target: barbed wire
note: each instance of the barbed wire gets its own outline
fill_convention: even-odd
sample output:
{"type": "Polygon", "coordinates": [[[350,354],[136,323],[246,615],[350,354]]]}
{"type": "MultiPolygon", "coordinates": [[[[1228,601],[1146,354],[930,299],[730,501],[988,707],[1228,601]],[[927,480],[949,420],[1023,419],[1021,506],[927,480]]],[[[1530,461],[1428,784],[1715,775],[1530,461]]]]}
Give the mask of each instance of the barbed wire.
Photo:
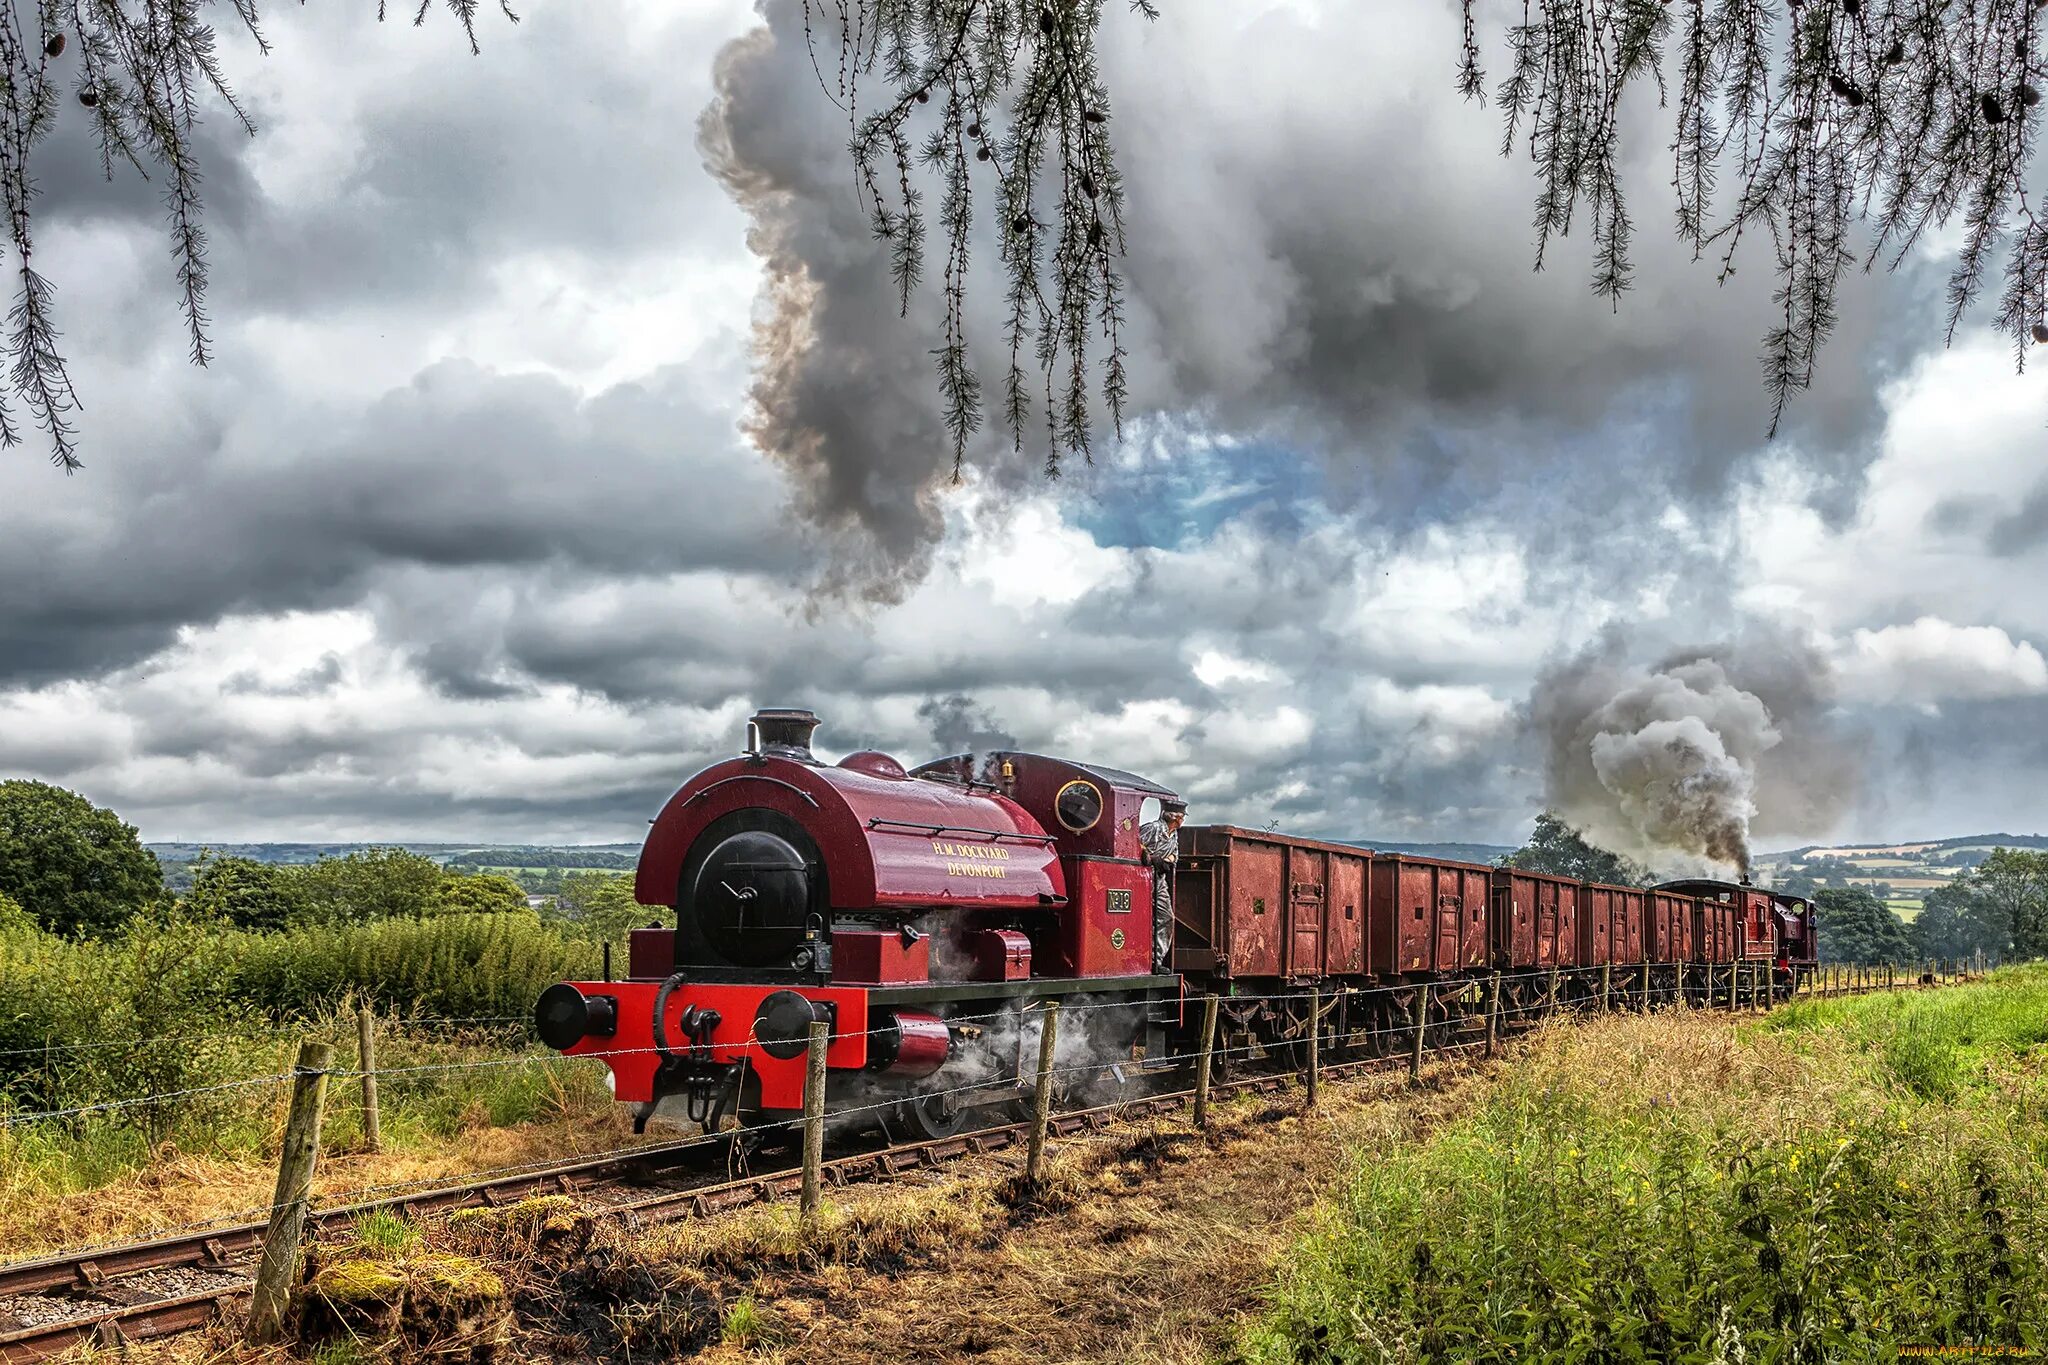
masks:
{"type": "MultiPolygon", "coordinates": [[[[711,1133],[678,1140],[655,1140],[562,1158],[554,1158],[353,1188],[336,1194],[350,1202],[322,1210],[322,1218],[373,1212],[378,1205],[406,1202],[404,1197],[378,1199],[410,1189],[416,1198],[467,1190],[482,1182],[562,1168],[565,1174],[580,1166],[639,1156],[674,1154],[714,1146],[734,1147],[747,1137],[797,1129],[805,1122],[800,1114],[735,1131],[711,1133]]],[[[842,1125],[849,1119],[901,1108],[907,1101],[922,1102],[976,1092],[999,1086],[1017,1091],[1019,1100],[1038,1072],[1034,1066],[1028,1074],[1002,1074],[948,1088],[885,1097],[868,1103],[833,1109],[824,1116],[829,1124],[842,1125]]],[[[1140,1075],[1202,1061],[1205,1052],[1197,1051],[1115,1061],[1098,1059],[1052,1066],[1050,1076],[1117,1074],[1120,1085],[1132,1085],[1132,1077],[1120,1074],[1127,1064],[1140,1075]]],[[[283,1201],[144,1231],[150,1236],[245,1224],[252,1217],[268,1215],[294,1201],[283,1201]]],[[[1512,1005],[1497,996],[1488,1006],[1498,1020],[1577,1013],[1584,1002],[1544,999],[1512,1005]]],[[[1212,1061],[1239,1056],[1272,1057],[1276,1051],[1305,1045],[1306,1039],[1253,1040],[1240,1045],[1211,1047],[1206,1054],[1212,1061]]],[[[1417,1030],[1411,1021],[1368,1030],[1347,1030],[1332,1037],[1344,1048],[1358,1047],[1361,1041],[1394,1037],[1412,1040],[1417,1030]]],[[[1425,1057],[1467,1052],[1488,1045],[1479,1039],[1426,1042],[1428,1028],[1450,1026],[1460,1020],[1425,1021],[1425,1057]]],[[[1565,979],[1596,974],[1598,967],[1535,968],[1516,973],[1500,973],[1499,981],[1565,979]]],[[[121,1106],[146,1103],[156,1099],[281,1082],[295,1077],[294,1073],[117,1102],[121,1106]]],[[[42,1253],[35,1258],[0,1263],[0,1269],[66,1256],[84,1255],[134,1242],[133,1236],[127,1242],[99,1244],[42,1253]]],[[[1348,1070],[1365,1061],[1398,1061],[1399,1053],[1383,1053],[1371,1058],[1331,1060],[1330,1068],[1348,1070]]],[[[1314,999],[1316,991],[1234,997],[1243,1000],[1314,999]]],[[[1416,990],[1422,983],[1357,990],[1351,994],[1371,994],[1389,990],[1416,990]]],[[[1135,1002],[1119,1001],[1072,1007],[1075,1012],[1088,1008],[1133,1007],[1135,1002]]],[[[1699,1008],[1709,1014],[1725,1007],[1708,994],[1699,1008]]],[[[1651,966],[1704,966],[1724,968],[1745,964],[1664,963],[1651,966]]],[[[573,1059],[569,1057],[505,1059],[509,1063],[573,1059]]],[[[1295,1067],[1273,1074],[1273,1079],[1285,1079],[1305,1069],[1295,1067]]],[[[1117,1109],[1124,1101],[1112,1101],[1095,1109],[1117,1109]]],[[[362,1072],[330,1072],[324,1074],[361,1076],[362,1072]]],[[[788,1174],[780,1171],[763,1174],[762,1179],[788,1174]]],[[[88,1106],[76,1112],[112,1106],[88,1106]]],[[[1872,982],[1870,991],[1885,988],[1872,982]]],[[[601,1057],[596,1053],[577,1056],[601,1057]]]]}
{"type": "MultiPolygon", "coordinates": [[[[519,1056],[372,1069],[329,1067],[324,1072],[330,1079],[391,1078],[549,1064],[585,1059],[606,1060],[637,1055],[659,1055],[664,1049],[648,1047],[593,1050],[586,1053],[532,1053],[519,1056]]],[[[292,1077],[292,1072],[56,1109],[0,1116],[0,1125],[14,1127],[29,1123],[110,1111],[201,1095],[278,1083],[292,1077]]],[[[1455,985],[1460,992],[1486,988],[1490,983],[1582,981],[1612,966],[1688,969],[1695,966],[1708,968],[1709,990],[1714,969],[1768,965],[1765,959],[1712,963],[1630,963],[1529,968],[1466,978],[1455,985]]],[[[1260,1004],[1291,1001],[1336,1002],[1360,997],[1413,992],[1446,984],[1435,981],[1387,983],[1362,987],[1340,985],[1329,991],[1299,989],[1250,995],[1218,996],[1219,1001],[1260,1004]]],[[[1187,1005],[1204,997],[1184,994],[1170,1001],[1121,999],[1060,1004],[1063,1014],[1074,1014],[1105,1009],[1136,1010],[1187,1005]]],[[[982,1014],[944,1017],[951,1024],[1022,1018],[1031,1011],[1029,1006],[1021,1004],[982,1014]]],[[[863,1030],[843,1031],[829,1035],[834,1041],[894,1032],[894,1024],[863,1030]]],[[[516,1016],[447,1017],[433,1022],[507,1022],[516,1016]]],[[[1402,1031],[1412,1031],[1413,1023],[1403,1026],[1402,1031]]]]}

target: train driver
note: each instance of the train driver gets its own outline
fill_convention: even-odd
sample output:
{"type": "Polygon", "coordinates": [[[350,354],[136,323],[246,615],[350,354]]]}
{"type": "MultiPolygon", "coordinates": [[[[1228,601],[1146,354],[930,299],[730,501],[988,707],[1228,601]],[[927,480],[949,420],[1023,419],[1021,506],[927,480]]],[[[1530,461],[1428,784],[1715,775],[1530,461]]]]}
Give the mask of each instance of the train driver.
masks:
{"type": "Polygon", "coordinates": [[[1143,859],[1152,869],[1153,959],[1155,973],[1170,973],[1173,935],[1172,879],[1179,849],[1178,832],[1185,815],[1185,805],[1178,802],[1162,801],[1159,819],[1141,825],[1139,832],[1143,859]]]}

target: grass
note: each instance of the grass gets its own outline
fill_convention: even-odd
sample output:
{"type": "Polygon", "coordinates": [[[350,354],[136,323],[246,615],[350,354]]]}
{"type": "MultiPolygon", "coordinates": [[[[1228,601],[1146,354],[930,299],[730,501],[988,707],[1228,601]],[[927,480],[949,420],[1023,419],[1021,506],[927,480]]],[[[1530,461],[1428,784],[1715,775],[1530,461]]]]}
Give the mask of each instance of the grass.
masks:
{"type": "Polygon", "coordinates": [[[1520,1063],[1499,1073],[1471,1114],[1414,1146],[1362,1153],[1275,1286],[1268,1314],[1239,1343],[1248,1361],[1521,1360],[1555,1358],[1698,1360],[1891,1360],[1902,1345],[1979,1343],[2048,1350],[2048,968],[2000,971],[1988,983],[1933,992],[1797,1003],[1760,1024],[1673,1015],[1592,1023],[1538,1034],[1520,1063]]]}
{"type": "MultiPolygon", "coordinates": [[[[381,1152],[365,1152],[360,1081],[342,1078],[329,1084],[316,1191],[322,1199],[341,1200],[395,1183],[440,1179],[463,1172],[630,1144],[635,1140],[611,1098],[600,1066],[532,1049],[515,1031],[407,1025],[388,1019],[379,1023],[379,1068],[450,1067],[379,1080],[381,1152]]],[[[125,1110],[0,1129],[0,1257],[10,1258],[134,1236],[193,1222],[250,1217],[270,1201],[289,1090],[281,1084],[194,1098],[157,1123],[125,1110]]],[[[355,1023],[351,1012],[335,1011],[292,1028],[255,1031],[206,1044],[224,1049],[234,1075],[281,1075],[289,1070],[301,1035],[331,1041],[337,1068],[356,1065],[355,1023]]]]}

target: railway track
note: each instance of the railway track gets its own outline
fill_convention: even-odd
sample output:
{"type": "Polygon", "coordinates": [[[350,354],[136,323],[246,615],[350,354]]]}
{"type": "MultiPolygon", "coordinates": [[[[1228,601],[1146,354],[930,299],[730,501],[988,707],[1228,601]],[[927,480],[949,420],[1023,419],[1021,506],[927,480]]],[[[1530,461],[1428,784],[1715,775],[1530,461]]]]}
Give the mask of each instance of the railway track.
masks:
{"type": "MultiPolygon", "coordinates": [[[[0,1266],[0,1363],[15,1365],[44,1361],[83,1343],[111,1349],[203,1327],[234,1310],[248,1295],[266,1224],[253,1222],[170,1238],[0,1266]]],[[[689,1139],[601,1159],[566,1163],[514,1176],[315,1211],[315,1228],[339,1228],[376,1209],[412,1215],[510,1203],[538,1194],[571,1193],[592,1201],[595,1212],[640,1226],[714,1214],[797,1195],[802,1175],[794,1159],[735,1179],[678,1172],[681,1157],[725,1149],[689,1139]]],[[[1022,1121],[834,1157],[823,1164],[823,1179],[833,1187],[888,1180],[968,1157],[1019,1147],[1028,1140],[1030,1123],[1022,1121]]],[[[1164,1114],[1189,1104],[1194,1091],[1187,1089],[1133,1097],[1115,1104],[1055,1114],[1048,1127],[1057,1138],[1104,1129],[1119,1121],[1164,1114]]],[[[1211,1094],[1272,1093],[1299,1084],[1293,1073],[1277,1072],[1216,1081],[1211,1094]]],[[[1326,1078],[1405,1067],[1404,1057],[1377,1057],[1322,1066],[1326,1078]]],[[[1459,1043],[1429,1055],[1461,1058],[1479,1044],[1459,1043]]]]}
{"type": "MultiPolygon", "coordinates": [[[[31,1365],[87,1342],[109,1349],[200,1328],[231,1312],[249,1291],[266,1224],[257,1222],[0,1266],[0,1365],[31,1365]]],[[[476,1182],[315,1211],[315,1229],[339,1228],[377,1209],[407,1216],[510,1203],[541,1193],[571,1193],[589,1201],[597,1213],[642,1225],[709,1215],[796,1195],[802,1178],[794,1154],[768,1168],[735,1178],[686,1168],[690,1158],[728,1149],[688,1139],[476,1182]]],[[[823,1163],[823,1178],[834,1187],[894,1178],[966,1157],[1017,1147],[1028,1140],[1030,1124],[1022,1121],[837,1156],[823,1163]]],[[[1145,1095],[1052,1116],[1048,1128],[1058,1138],[1106,1128],[1119,1120],[1166,1114],[1191,1102],[1192,1088],[1145,1095]]],[[[1299,1085],[1297,1073],[1279,1070],[1214,1082],[1212,1094],[1269,1093],[1299,1085]]],[[[1406,1055],[1328,1063],[1320,1068],[1325,1078],[1396,1069],[1409,1065],[1406,1055]]],[[[1469,1041],[1431,1047],[1430,1058],[1462,1060],[1484,1043],[1469,1041]]],[[[1503,1031],[1504,1037],[1527,1030],[1534,1022],[1503,1031]]]]}

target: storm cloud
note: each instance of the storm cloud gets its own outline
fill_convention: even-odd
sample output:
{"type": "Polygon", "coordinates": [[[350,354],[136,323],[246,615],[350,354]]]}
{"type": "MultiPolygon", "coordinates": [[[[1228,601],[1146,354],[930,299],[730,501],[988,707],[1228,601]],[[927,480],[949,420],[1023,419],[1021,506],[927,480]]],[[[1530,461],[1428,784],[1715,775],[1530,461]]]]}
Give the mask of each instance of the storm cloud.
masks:
{"type": "MultiPolygon", "coordinates": [[[[1133,422],[1055,487],[992,435],[957,486],[935,413],[930,298],[901,319],[848,181],[842,116],[816,87],[788,6],[647,4],[597,24],[569,5],[540,6],[471,59],[455,33],[287,8],[273,20],[274,58],[236,57],[261,135],[208,122],[218,358],[205,373],[186,367],[153,189],[50,165],[44,242],[86,407],[84,473],[65,479],[27,451],[0,458],[0,770],[74,785],[160,837],[633,839],[677,782],[737,748],[753,707],[811,705],[827,756],[874,746],[914,762],[948,749],[1012,744],[1141,771],[1188,794],[1194,816],[1345,838],[1516,840],[1549,794],[1524,713],[1543,671],[1621,638],[1612,667],[1631,675],[1716,658],[1781,732],[1753,767],[1758,841],[2040,826],[2048,604],[2011,587],[2048,574],[2048,541],[2028,535],[2045,396],[1975,335],[1936,355],[1920,274],[1852,289],[1842,331],[1784,441],[1768,446],[1754,360],[1761,282],[1722,289],[1646,226],[1639,286],[1615,315],[1587,294],[1576,242],[1531,273],[1525,168],[1495,158],[1493,114],[1459,105],[1445,76],[1456,36],[1433,11],[1368,22],[1351,7],[1203,8],[1146,25],[1112,15],[1106,53],[1131,200],[1133,422]],[[1805,724],[1859,756],[1864,780],[1800,740],[1805,724]],[[1817,658],[1834,685],[1786,710],[1817,658]]],[[[1663,190],[1654,137],[1638,147],[1643,220],[1663,190]]],[[[969,318],[984,355],[993,320],[969,318]]]]}
{"type": "MultiPolygon", "coordinates": [[[[1475,504],[1550,508],[1559,473],[1619,514],[1654,514],[1667,499],[1717,506],[1761,456],[1768,415],[1755,354],[1772,314],[1770,261],[1759,258],[1723,289],[1670,233],[1640,233],[1637,283],[1617,310],[1589,292],[1587,243],[1556,241],[1540,274],[1525,229],[1534,184],[1526,160],[1498,158],[1496,113],[1458,102],[1448,74],[1459,35],[1454,7],[1204,7],[1155,23],[1115,13],[1103,22],[1104,70],[1117,104],[1110,124],[1128,184],[1130,411],[1169,430],[1226,434],[1322,461],[1332,499],[1370,502],[1380,523],[1412,525],[1475,504]]],[[[943,311],[935,288],[914,291],[903,319],[886,254],[856,196],[841,123],[790,118],[789,110],[823,100],[800,0],[766,0],[765,25],[726,46],[699,137],[710,166],[747,214],[766,270],[757,329],[756,439],[788,468],[807,514],[848,534],[849,574],[878,596],[898,595],[927,568],[953,463],[931,363],[943,311]]],[[[1839,485],[1837,507],[1852,499],[1882,423],[1881,384],[1937,340],[1931,275],[1915,266],[1885,288],[1852,288],[1814,389],[1795,402],[1779,449],[1839,485]]],[[[1629,180],[1638,219],[1657,222],[1669,191],[1663,120],[1648,100],[1631,112],[1629,180]]],[[[984,233],[970,274],[969,342],[990,385],[1003,356],[993,236],[984,233]]],[[[992,428],[976,439],[971,456],[987,481],[1008,487],[1031,477],[1043,455],[1027,430],[1021,456],[992,428]]]]}

